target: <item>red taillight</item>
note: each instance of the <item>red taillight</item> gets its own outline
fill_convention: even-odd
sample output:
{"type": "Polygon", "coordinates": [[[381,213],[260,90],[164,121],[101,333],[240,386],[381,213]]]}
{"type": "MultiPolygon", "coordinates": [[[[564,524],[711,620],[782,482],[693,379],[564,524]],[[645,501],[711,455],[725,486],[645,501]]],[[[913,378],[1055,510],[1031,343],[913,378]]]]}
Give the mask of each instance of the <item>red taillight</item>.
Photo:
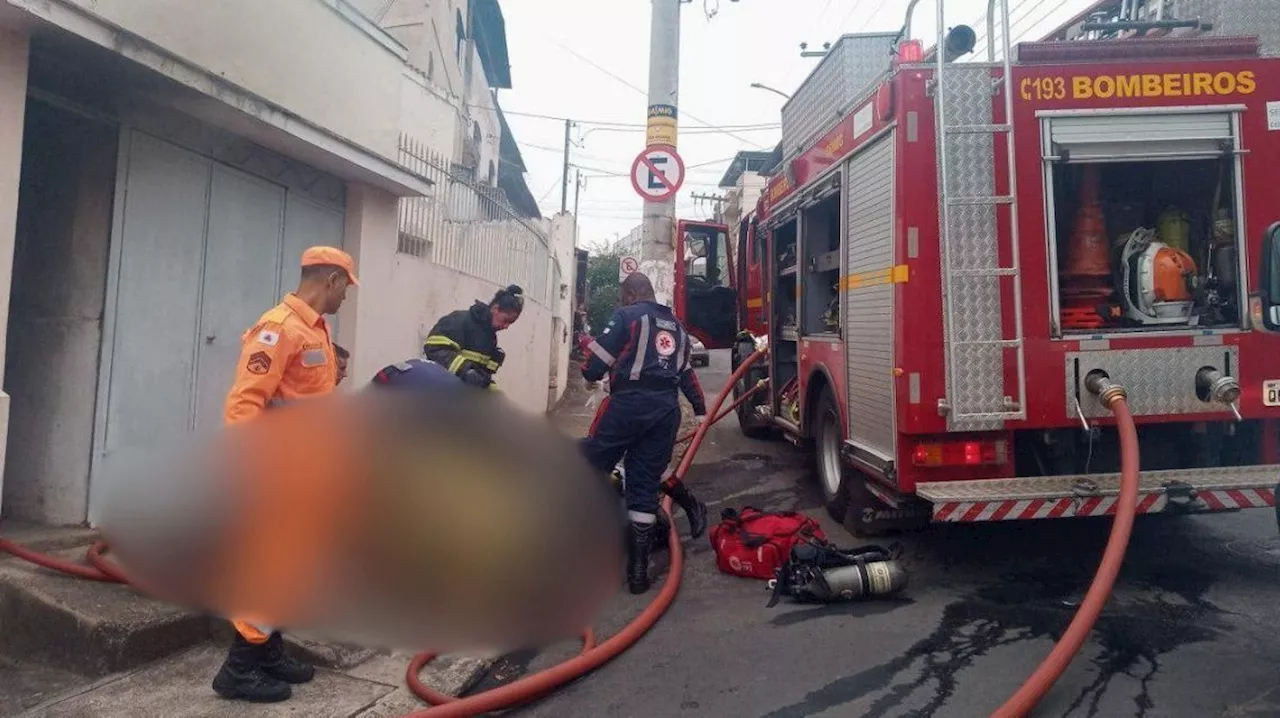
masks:
{"type": "Polygon", "coordinates": [[[924,57],[923,46],[920,40],[908,40],[898,44],[898,61],[901,63],[917,63],[922,62],[924,57]]]}
{"type": "Polygon", "coordinates": [[[965,440],[959,441],[928,443],[918,444],[915,448],[913,459],[915,465],[925,467],[958,466],[977,466],[1003,464],[1007,462],[1007,442],[1002,440],[992,441],[965,440]]]}

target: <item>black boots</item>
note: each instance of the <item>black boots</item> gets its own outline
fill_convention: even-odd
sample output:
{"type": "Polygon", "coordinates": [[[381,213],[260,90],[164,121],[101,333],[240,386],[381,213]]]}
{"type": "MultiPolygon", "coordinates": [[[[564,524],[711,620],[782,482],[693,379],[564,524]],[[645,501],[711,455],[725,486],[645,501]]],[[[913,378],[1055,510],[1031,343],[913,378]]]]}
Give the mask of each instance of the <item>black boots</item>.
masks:
{"type": "Polygon", "coordinates": [[[290,684],[302,684],[311,681],[314,676],[314,667],[291,657],[286,652],[283,637],[279,632],[272,632],[266,645],[263,668],[267,675],[290,684]]]}
{"type": "Polygon", "coordinates": [[[647,592],[651,586],[648,569],[650,556],[656,532],[655,524],[643,524],[632,522],[630,526],[628,549],[628,561],[627,572],[628,588],[633,595],[639,595],[647,592]]]}
{"type": "Polygon", "coordinates": [[[687,516],[690,527],[690,537],[697,539],[707,530],[707,507],[695,497],[681,481],[672,483],[663,483],[661,488],[663,493],[671,497],[676,504],[680,506],[687,516]]]}
{"type": "Polygon", "coordinates": [[[213,690],[223,698],[258,703],[273,703],[289,699],[292,694],[291,684],[298,684],[310,681],[314,675],[314,668],[289,657],[286,653],[282,636],[278,632],[272,634],[265,644],[253,644],[237,633],[227,658],[213,682],[213,690]]]}

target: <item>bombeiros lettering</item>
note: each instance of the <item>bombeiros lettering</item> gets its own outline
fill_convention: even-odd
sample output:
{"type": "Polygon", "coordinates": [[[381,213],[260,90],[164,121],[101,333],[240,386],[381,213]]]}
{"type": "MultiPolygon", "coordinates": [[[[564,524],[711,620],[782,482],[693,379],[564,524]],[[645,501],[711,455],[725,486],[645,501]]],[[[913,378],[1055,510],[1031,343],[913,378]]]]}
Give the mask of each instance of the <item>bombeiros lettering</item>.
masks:
{"type": "Polygon", "coordinates": [[[1253,94],[1257,89],[1256,72],[1249,70],[1234,72],[1215,72],[1151,73],[1134,74],[1060,77],[1026,77],[1019,82],[1019,93],[1023,101],[1038,101],[1106,99],[1134,99],[1225,96],[1253,94]]]}

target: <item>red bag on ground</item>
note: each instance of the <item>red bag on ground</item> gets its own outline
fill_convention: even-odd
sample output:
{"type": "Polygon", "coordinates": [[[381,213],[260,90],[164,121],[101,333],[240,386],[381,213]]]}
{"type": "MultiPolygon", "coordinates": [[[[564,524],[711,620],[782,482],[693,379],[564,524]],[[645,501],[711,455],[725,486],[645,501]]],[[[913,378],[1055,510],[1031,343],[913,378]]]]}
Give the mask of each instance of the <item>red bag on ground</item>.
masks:
{"type": "Polygon", "coordinates": [[[816,520],[795,512],[763,512],[752,507],[745,507],[740,512],[726,508],[722,513],[722,522],[710,529],[709,538],[716,556],[718,569],[722,572],[737,576],[767,580],[774,578],[775,572],[788,558],[794,545],[801,540],[810,539],[825,541],[825,537],[816,520]]]}

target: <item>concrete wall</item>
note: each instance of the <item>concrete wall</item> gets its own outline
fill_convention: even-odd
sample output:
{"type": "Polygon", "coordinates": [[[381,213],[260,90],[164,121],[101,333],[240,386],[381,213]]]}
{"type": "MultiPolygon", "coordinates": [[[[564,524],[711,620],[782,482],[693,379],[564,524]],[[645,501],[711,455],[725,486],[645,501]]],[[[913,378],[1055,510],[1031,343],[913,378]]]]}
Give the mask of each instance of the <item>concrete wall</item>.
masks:
{"type": "Polygon", "coordinates": [[[500,156],[501,128],[483,69],[477,48],[470,40],[465,41],[458,53],[456,27],[459,12],[465,22],[468,15],[468,3],[464,0],[394,0],[380,16],[374,12],[382,10],[383,0],[360,0],[355,4],[407,49],[409,64],[420,72],[427,85],[438,90],[435,100],[451,107],[454,117],[427,130],[427,119],[419,119],[419,109],[404,105],[405,132],[454,160],[460,160],[464,144],[473,140],[476,126],[480,129],[479,157],[475,176],[478,181],[487,182],[490,161],[494,165],[495,179],[500,156]],[[447,129],[454,134],[450,139],[435,141],[427,135],[439,135],[447,129]]]}
{"type": "MultiPolygon", "coordinates": [[[[18,197],[22,160],[27,84],[29,45],[27,35],[17,33],[0,26],[0,301],[0,347],[0,360],[5,356],[9,304],[8,300],[11,286],[18,197]]],[[[9,428],[9,394],[0,391],[0,437],[6,436],[9,428]]],[[[3,491],[3,478],[5,454],[0,453],[0,497],[3,491]]],[[[3,362],[0,361],[0,379],[2,381],[3,362]]]]}
{"type": "Polygon", "coordinates": [[[576,236],[576,218],[570,214],[557,214],[548,221],[550,229],[549,235],[555,259],[559,264],[561,275],[558,283],[565,285],[565,293],[561,296],[559,285],[551,288],[557,299],[555,303],[555,317],[558,321],[554,327],[550,342],[552,347],[551,360],[553,364],[551,374],[554,378],[548,397],[549,408],[554,408],[564,393],[570,368],[569,361],[573,339],[574,275],[576,264],[575,246],[576,236]]]}
{"type": "Polygon", "coordinates": [[[207,70],[334,133],[389,158],[396,156],[403,48],[375,27],[363,28],[350,17],[361,17],[350,6],[342,13],[343,0],[218,0],[214,2],[168,2],[129,0],[64,0],[207,70]]]}
{"type": "Polygon", "coordinates": [[[94,414],[111,223],[118,131],[114,126],[91,122],[32,100],[28,106],[28,123],[14,264],[21,269],[13,278],[5,383],[12,398],[6,469],[18,479],[7,484],[3,504],[5,515],[62,524],[82,522],[87,509],[87,486],[93,442],[94,414]]]}
{"type": "Polygon", "coordinates": [[[402,74],[401,129],[404,133],[444,156],[452,158],[457,157],[459,149],[456,144],[458,138],[459,114],[456,105],[422,75],[412,69],[408,69],[402,74]]]}

